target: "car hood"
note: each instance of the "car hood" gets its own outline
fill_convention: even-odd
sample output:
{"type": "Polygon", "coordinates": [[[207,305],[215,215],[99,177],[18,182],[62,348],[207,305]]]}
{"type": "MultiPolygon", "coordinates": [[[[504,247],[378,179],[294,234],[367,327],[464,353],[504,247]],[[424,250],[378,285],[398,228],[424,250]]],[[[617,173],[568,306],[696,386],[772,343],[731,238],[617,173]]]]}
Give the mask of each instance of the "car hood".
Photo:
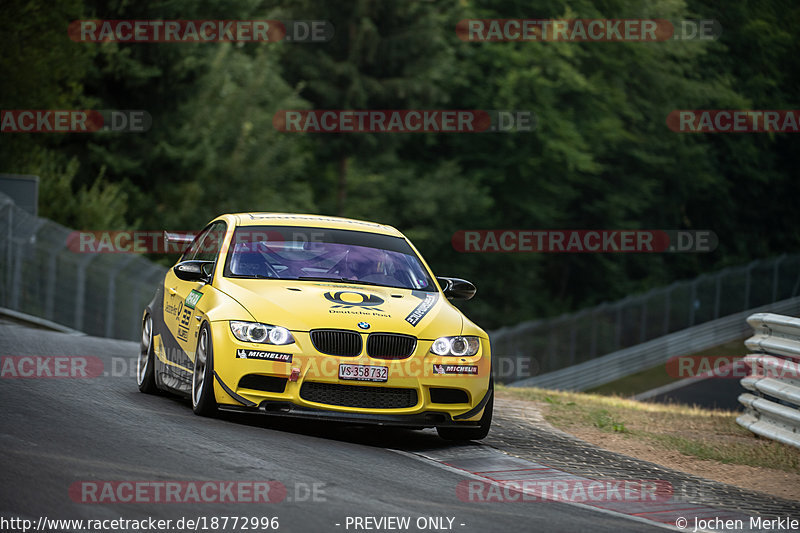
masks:
{"type": "Polygon", "coordinates": [[[259,322],[286,327],[295,331],[330,328],[335,329],[359,330],[359,322],[370,324],[366,332],[393,332],[409,334],[424,339],[434,339],[439,336],[460,334],[463,326],[463,315],[443,297],[441,293],[342,283],[264,279],[222,278],[217,286],[220,290],[236,300],[259,322]]]}

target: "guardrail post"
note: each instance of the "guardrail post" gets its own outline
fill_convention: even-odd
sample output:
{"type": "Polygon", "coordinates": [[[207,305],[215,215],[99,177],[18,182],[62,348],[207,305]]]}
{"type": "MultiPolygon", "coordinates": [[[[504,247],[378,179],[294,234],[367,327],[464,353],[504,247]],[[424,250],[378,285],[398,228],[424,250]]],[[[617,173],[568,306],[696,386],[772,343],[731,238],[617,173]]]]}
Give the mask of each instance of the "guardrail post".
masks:
{"type": "Polygon", "coordinates": [[[770,302],[774,302],[778,300],[779,271],[779,265],[786,257],[785,253],[776,259],[773,266],[773,273],[772,296],[770,302]]]}
{"type": "MultiPolygon", "coordinates": [[[[23,259],[27,249],[31,249],[34,265],[36,261],[35,247],[37,240],[37,233],[44,223],[44,219],[34,219],[31,223],[25,227],[27,238],[21,237],[17,238],[16,246],[17,250],[14,260],[14,270],[12,278],[11,297],[11,304],[9,307],[16,310],[22,311],[21,294],[23,287],[23,259]]],[[[41,314],[41,308],[37,308],[37,312],[41,314]]],[[[37,300],[36,304],[40,303],[37,300]]]]}
{"type": "Polygon", "coordinates": [[[750,301],[751,275],[752,270],[754,267],[756,262],[755,261],[746,266],[746,275],[744,297],[744,310],[749,309],[750,301]]]}
{"type": "Polygon", "coordinates": [[[106,318],[105,325],[105,336],[109,338],[113,336],[113,329],[115,313],[116,297],[116,279],[120,272],[133,260],[135,256],[129,255],[118,262],[115,269],[109,275],[106,318]]]}
{"type": "Polygon", "coordinates": [[[77,280],[75,292],[75,311],[74,328],[79,331],[83,331],[85,304],[86,271],[90,262],[95,259],[96,254],[89,254],[80,260],[77,269],[77,280]]]}
{"type": "Polygon", "coordinates": [[[643,298],[642,305],[641,314],[640,329],[640,333],[639,342],[642,343],[646,341],[646,336],[647,314],[647,300],[643,298]]]}
{"type": "Polygon", "coordinates": [[[45,305],[44,310],[45,318],[52,320],[55,318],[55,299],[57,291],[56,285],[58,278],[57,265],[59,253],[67,246],[65,241],[58,250],[48,250],[47,258],[47,278],[45,282],[45,305]]]}
{"type": "Polygon", "coordinates": [[[558,341],[555,328],[551,327],[549,332],[548,345],[548,353],[549,365],[551,369],[558,368],[557,363],[557,351],[558,341]]]}
{"type": "Polygon", "coordinates": [[[20,300],[22,285],[22,259],[24,251],[24,243],[20,242],[16,242],[16,253],[14,257],[14,263],[12,279],[10,287],[10,308],[16,310],[20,310],[20,300]]]}
{"type": "Polygon", "coordinates": [[[45,295],[45,318],[51,321],[54,317],[55,311],[56,278],[57,280],[57,253],[54,253],[48,257],[47,277],[45,295]]]}
{"type": "Polygon", "coordinates": [[[697,299],[697,285],[700,278],[698,278],[691,283],[689,313],[689,328],[695,324],[696,309],[697,299]]]}
{"type": "Polygon", "coordinates": [[[574,364],[575,362],[576,343],[577,333],[576,329],[577,327],[577,321],[572,321],[572,324],[570,328],[570,336],[569,353],[569,357],[570,365],[574,364]]]}
{"type": "Polygon", "coordinates": [[[597,353],[597,333],[598,315],[600,314],[599,310],[595,310],[593,314],[594,314],[594,318],[591,322],[591,328],[590,351],[590,359],[595,358],[597,353]]]}
{"type": "Polygon", "coordinates": [[[10,307],[10,296],[12,288],[12,272],[11,267],[13,259],[12,241],[13,231],[12,233],[13,219],[13,206],[9,204],[8,215],[7,237],[6,248],[7,254],[6,271],[6,285],[7,289],[4,304],[10,307]]]}

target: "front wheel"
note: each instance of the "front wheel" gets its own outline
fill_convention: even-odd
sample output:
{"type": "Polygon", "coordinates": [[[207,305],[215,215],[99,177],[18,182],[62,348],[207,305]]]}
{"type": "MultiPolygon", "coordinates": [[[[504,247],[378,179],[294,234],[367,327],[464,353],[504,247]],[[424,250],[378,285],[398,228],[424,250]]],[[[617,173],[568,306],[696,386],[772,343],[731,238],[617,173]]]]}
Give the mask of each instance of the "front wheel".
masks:
{"type": "Polygon", "coordinates": [[[213,344],[208,326],[204,323],[199,333],[194,365],[191,395],[193,412],[198,415],[205,416],[213,416],[217,414],[218,408],[214,392],[213,361],[213,344]]]}
{"type": "Polygon", "coordinates": [[[140,391],[149,394],[153,394],[157,392],[157,386],[155,382],[154,355],[153,342],[153,323],[151,315],[147,314],[143,322],[141,343],[140,344],[140,353],[137,362],[137,384],[140,391]]]}
{"type": "Polygon", "coordinates": [[[490,382],[489,391],[491,395],[485,407],[481,417],[479,427],[460,428],[456,427],[437,427],[437,432],[440,438],[447,440],[459,441],[472,440],[480,440],[484,438],[488,435],[492,423],[494,394],[493,379],[490,382]]]}

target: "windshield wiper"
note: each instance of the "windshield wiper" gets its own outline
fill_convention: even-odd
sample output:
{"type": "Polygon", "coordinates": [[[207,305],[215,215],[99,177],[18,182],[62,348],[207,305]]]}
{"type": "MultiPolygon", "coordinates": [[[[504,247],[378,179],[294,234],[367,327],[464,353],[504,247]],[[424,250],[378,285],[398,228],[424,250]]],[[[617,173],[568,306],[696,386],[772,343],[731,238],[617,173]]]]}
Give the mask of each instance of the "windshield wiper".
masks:
{"type": "Polygon", "coordinates": [[[352,284],[367,285],[402,289],[403,287],[392,286],[358,280],[354,280],[338,277],[323,277],[305,276],[301,276],[294,279],[305,281],[326,281],[340,283],[352,284]]]}

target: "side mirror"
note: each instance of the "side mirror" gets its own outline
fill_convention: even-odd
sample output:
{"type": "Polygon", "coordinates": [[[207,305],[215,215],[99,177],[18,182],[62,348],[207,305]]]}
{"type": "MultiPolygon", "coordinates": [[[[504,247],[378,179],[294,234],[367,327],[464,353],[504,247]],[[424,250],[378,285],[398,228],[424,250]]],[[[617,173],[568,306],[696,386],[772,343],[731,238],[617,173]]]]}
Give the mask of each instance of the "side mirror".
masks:
{"type": "Polygon", "coordinates": [[[214,262],[212,261],[191,260],[181,262],[173,267],[173,271],[178,278],[185,281],[195,281],[210,282],[210,272],[214,262]]]}
{"type": "Polygon", "coordinates": [[[457,278],[443,277],[437,277],[437,280],[441,287],[445,295],[448,299],[463,300],[469,300],[475,295],[477,290],[475,286],[469,281],[457,278]]]}

